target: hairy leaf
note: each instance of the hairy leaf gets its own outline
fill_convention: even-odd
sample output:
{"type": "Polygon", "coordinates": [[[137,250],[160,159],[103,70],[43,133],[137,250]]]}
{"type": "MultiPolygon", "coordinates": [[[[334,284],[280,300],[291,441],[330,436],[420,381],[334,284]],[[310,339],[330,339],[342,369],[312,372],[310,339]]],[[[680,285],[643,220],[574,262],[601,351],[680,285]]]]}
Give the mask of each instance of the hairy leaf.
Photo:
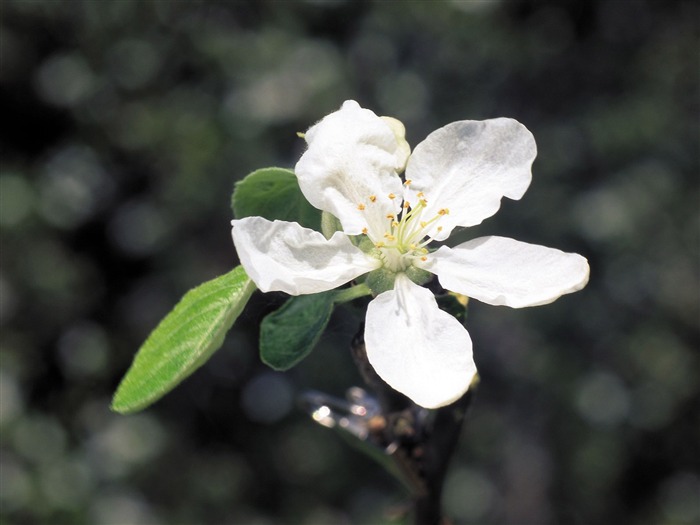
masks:
{"type": "Polygon", "coordinates": [[[309,354],[318,341],[328,322],[333,309],[333,303],[334,291],[322,293],[292,297],[278,310],[266,316],[261,324],[260,331],[260,349],[262,361],[276,370],[286,370],[294,366],[309,354]]]}
{"type": "Polygon", "coordinates": [[[128,413],[139,411],[159,399],[206,362],[209,358],[222,344],[226,333],[243,309],[256,287],[240,266],[230,272],[190,290],[153,331],[137,353],[132,364],[115,393],[111,407],[115,412],[128,413]]]}

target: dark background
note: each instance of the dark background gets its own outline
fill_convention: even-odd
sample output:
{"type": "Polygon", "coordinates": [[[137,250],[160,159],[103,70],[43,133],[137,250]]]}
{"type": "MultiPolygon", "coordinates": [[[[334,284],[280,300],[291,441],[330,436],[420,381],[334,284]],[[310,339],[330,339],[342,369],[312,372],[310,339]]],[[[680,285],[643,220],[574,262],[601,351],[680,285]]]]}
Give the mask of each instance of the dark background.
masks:
{"type": "Polygon", "coordinates": [[[230,193],[235,181],[261,166],[293,167],[304,146],[296,135],[351,97],[377,112],[402,119],[413,147],[434,129],[455,120],[508,116],[520,120],[535,134],[539,150],[532,186],[520,202],[505,201],[500,212],[462,238],[495,233],[583,254],[591,261],[591,282],[585,290],[543,307],[515,310],[471,303],[468,324],[482,381],[448,479],[444,505],[457,524],[700,524],[698,446],[700,442],[698,189],[699,3],[667,1],[225,2],[3,0],[1,7],[0,117],[2,121],[0,320],[2,327],[0,374],[0,524],[359,524],[388,522],[387,511],[400,509],[406,495],[401,486],[332,431],[313,424],[293,400],[309,387],[340,395],[359,380],[347,350],[361,318],[340,309],[315,353],[285,375],[266,370],[256,354],[256,324],[283,296],[257,294],[215,357],[170,395],[141,414],[125,417],[108,412],[110,396],[145,336],[187,289],[238,264],[230,238],[230,193]]]}

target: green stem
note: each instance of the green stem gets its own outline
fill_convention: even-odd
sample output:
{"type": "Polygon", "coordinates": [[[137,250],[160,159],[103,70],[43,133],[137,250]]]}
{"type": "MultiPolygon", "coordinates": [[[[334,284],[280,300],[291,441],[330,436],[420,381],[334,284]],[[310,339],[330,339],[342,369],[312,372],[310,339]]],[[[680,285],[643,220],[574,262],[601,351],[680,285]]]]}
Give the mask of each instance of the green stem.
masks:
{"type": "Polygon", "coordinates": [[[371,295],[372,291],[366,284],[362,283],[351,287],[337,291],[333,299],[334,303],[339,304],[347,302],[363,296],[371,295]]]}

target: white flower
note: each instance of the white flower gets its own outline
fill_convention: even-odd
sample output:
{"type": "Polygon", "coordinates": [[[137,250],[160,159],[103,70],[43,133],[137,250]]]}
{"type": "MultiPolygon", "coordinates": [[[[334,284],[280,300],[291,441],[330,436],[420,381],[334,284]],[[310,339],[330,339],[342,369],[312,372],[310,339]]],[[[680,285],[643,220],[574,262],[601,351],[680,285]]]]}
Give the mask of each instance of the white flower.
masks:
{"type": "Polygon", "coordinates": [[[459,399],[467,390],[476,372],[469,334],[459,321],[439,308],[431,291],[419,285],[422,275],[436,274],[442,287],[492,305],[504,305],[517,308],[545,304],[585,286],[590,268],[582,256],[497,236],[478,238],[452,247],[443,246],[432,252],[427,249],[428,242],[446,240],[455,227],[475,226],[498,210],[502,196],[520,200],[529,185],[536,148],[533,136],[523,125],[511,119],[454,122],[431,133],[411,154],[400,121],[381,117],[349,100],[339,110],[325,117],[304,134],[309,147],[294,168],[302,192],[312,205],[337,217],[343,227],[330,238],[294,223],[251,217],[233,221],[233,240],[244,268],[262,292],[282,291],[292,295],[309,294],[334,289],[368,272],[390,283],[368,305],[364,334],[368,359],[379,375],[390,385],[424,407],[437,408],[459,399]],[[405,169],[405,182],[398,176],[405,169]]]}

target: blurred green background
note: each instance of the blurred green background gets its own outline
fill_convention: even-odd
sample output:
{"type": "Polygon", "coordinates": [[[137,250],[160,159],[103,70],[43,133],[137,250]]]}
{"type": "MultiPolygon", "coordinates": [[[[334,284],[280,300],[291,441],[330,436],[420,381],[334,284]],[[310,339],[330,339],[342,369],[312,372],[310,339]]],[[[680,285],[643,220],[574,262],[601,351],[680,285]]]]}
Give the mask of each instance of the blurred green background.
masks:
{"type": "Polygon", "coordinates": [[[310,387],[337,395],[360,381],[347,350],[361,318],[339,310],[316,352],[298,367],[283,375],[264,368],[256,353],[256,324],[283,296],[257,294],[216,356],[168,397],[141,414],[125,417],[108,412],[111,394],[146,335],[187,289],[238,264],[230,238],[230,195],[234,182],[258,167],[294,165],[304,147],[297,135],[350,97],[379,113],[401,118],[413,146],[434,129],[455,120],[508,116],[520,120],[534,133],[540,150],[531,187],[521,202],[505,201],[500,212],[463,236],[497,234],[584,254],[592,266],[591,282],[585,290],[543,307],[518,311],[472,303],[468,323],[482,380],[446,486],[445,507],[457,524],[700,524],[699,208],[699,4],[692,1],[394,1],[220,2],[3,0],[0,13],[0,102],[2,125],[0,319],[2,329],[0,371],[0,524],[363,524],[387,522],[387,511],[400,509],[406,496],[400,485],[330,430],[314,425],[294,399],[310,387]]]}

